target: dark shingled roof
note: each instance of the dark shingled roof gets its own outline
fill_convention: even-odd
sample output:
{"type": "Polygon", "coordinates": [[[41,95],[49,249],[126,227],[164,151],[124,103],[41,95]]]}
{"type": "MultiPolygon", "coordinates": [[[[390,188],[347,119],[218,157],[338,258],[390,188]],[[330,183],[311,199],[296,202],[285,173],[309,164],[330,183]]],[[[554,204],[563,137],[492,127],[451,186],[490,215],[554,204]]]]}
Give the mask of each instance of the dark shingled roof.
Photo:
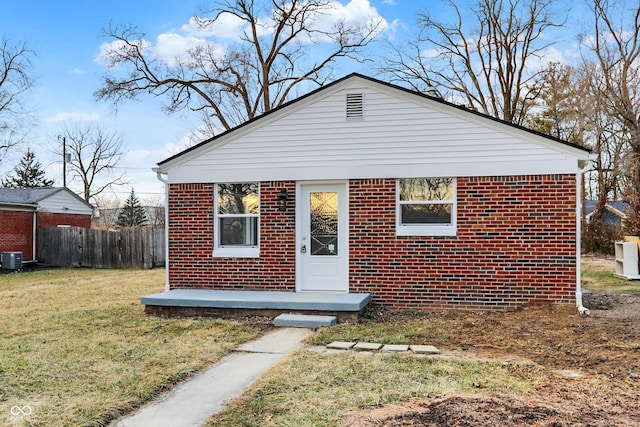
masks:
{"type": "Polygon", "coordinates": [[[26,206],[37,207],[39,202],[61,191],[65,191],[83,203],[91,206],[87,203],[75,193],[63,187],[49,187],[45,188],[28,188],[24,189],[20,188],[0,188],[0,205],[26,206]]]}
{"type": "Polygon", "coordinates": [[[36,205],[39,201],[56,193],[62,190],[62,188],[28,188],[24,189],[18,188],[0,188],[0,204],[29,205],[36,205]]]}

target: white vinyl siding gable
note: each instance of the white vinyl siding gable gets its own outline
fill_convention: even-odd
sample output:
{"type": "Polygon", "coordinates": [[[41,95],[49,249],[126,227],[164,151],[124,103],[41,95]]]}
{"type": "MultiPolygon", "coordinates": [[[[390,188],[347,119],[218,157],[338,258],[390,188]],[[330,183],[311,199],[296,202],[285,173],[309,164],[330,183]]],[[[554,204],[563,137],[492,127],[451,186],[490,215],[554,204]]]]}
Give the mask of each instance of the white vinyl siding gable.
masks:
{"type": "Polygon", "coordinates": [[[540,173],[576,173],[577,157],[567,153],[571,150],[536,135],[418,96],[356,79],[342,86],[306,99],[212,142],[210,147],[202,147],[168,168],[170,182],[208,182],[226,180],[339,179],[387,177],[423,177],[427,167],[429,176],[479,176],[540,173]],[[347,94],[362,93],[364,116],[358,120],[345,119],[347,94]]]}
{"type": "Polygon", "coordinates": [[[74,196],[64,191],[59,191],[45,198],[44,198],[38,202],[39,208],[40,210],[52,213],[79,214],[90,215],[93,213],[93,209],[74,196]]]}

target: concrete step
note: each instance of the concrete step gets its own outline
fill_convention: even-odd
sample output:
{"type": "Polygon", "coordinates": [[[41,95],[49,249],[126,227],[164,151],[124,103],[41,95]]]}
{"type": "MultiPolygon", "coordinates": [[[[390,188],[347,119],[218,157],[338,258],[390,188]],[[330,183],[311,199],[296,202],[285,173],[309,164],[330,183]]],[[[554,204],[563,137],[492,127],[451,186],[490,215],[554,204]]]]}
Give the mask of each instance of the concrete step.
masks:
{"type": "Polygon", "coordinates": [[[325,327],[335,325],[338,319],[334,316],[309,315],[295,314],[281,314],[274,319],[274,325],[278,327],[289,327],[312,328],[325,327]]]}

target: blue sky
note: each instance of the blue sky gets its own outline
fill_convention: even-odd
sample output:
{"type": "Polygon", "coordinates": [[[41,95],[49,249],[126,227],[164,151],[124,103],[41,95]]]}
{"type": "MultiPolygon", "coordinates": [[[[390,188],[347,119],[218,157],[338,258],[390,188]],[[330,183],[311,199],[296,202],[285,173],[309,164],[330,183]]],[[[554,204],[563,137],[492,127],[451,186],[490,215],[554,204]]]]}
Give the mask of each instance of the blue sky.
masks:
{"type": "MultiPolygon", "coordinates": [[[[0,16],[0,36],[5,35],[13,42],[24,42],[36,53],[32,70],[37,82],[27,99],[28,105],[33,109],[36,125],[29,137],[29,145],[39,160],[47,169],[48,177],[55,179],[57,185],[62,185],[61,162],[51,153],[64,124],[72,125],[76,122],[92,122],[122,135],[127,153],[121,162],[121,170],[130,183],[102,197],[124,199],[133,186],[141,199],[159,199],[164,194],[162,185],[151,170],[157,162],[179,151],[181,140],[199,125],[199,116],[184,113],[168,116],[162,112],[158,100],[147,98],[121,104],[116,112],[110,104],[94,100],[93,93],[99,88],[104,68],[99,59],[102,45],[110,41],[101,36],[101,29],[111,24],[130,24],[138,27],[156,45],[161,35],[189,36],[186,26],[192,15],[197,14],[205,0],[58,0],[33,0],[28,2],[11,1],[3,4],[0,16]]],[[[359,11],[366,10],[384,17],[389,29],[385,36],[393,34],[398,37],[413,30],[417,11],[438,3],[425,0],[340,0],[346,11],[359,11]]],[[[0,174],[10,172],[26,149],[27,145],[0,161],[0,174]]],[[[568,43],[575,38],[575,33],[564,32],[561,37],[568,43]]],[[[337,78],[355,69],[340,69],[337,78]]],[[[72,182],[68,185],[79,192],[79,186],[72,182]]],[[[357,71],[369,74],[366,69],[358,68],[357,71]]]]}

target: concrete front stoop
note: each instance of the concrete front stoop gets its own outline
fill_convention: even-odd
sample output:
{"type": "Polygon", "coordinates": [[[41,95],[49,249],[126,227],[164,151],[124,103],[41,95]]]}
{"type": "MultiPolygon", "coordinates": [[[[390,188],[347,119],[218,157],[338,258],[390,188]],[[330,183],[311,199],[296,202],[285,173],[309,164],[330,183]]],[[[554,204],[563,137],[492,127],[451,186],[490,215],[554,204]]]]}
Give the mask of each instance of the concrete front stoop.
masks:
{"type": "Polygon", "coordinates": [[[228,290],[199,289],[175,289],[164,292],[142,297],[141,301],[145,306],[145,313],[170,317],[179,316],[212,316],[228,318],[240,318],[253,315],[273,318],[282,314],[293,313],[309,315],[334,316],[342,323],[347,322],[355,322],[371,301],[371,295],[367,293],[308,292],[255,291],[243,290],[236,291],[228,290]]]}

